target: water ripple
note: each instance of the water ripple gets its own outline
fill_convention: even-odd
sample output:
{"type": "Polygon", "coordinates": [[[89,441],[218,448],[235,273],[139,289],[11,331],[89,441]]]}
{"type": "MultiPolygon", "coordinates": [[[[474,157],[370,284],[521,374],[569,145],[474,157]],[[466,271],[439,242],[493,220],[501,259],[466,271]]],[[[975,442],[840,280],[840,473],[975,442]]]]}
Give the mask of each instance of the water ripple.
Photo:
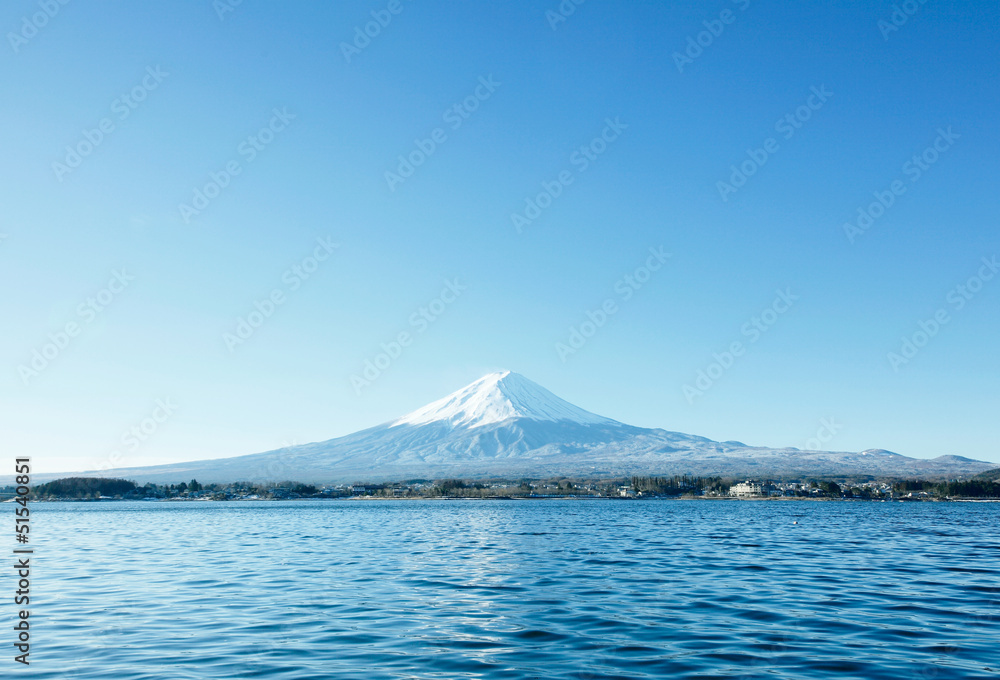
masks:
{"type": "Polygon", "coordinates": [[[37,504],[32,582],[32,665],[20,674],[31,678],[116,679],[296,678],[597,679],[606,678],[915,678],[932,680],[996,677],[1000,666],[1000,563],[997,559],[1000,504],[749,503],[739,502],[493,502],[367,502],[185,504],[169,503],[37,504]]]}

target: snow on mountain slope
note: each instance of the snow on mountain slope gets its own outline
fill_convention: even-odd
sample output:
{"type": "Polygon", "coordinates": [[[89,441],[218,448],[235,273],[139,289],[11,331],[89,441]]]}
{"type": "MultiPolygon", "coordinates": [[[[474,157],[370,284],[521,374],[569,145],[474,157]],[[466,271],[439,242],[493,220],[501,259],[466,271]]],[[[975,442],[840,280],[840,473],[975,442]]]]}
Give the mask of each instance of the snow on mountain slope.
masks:
{"type": "Polygon", "coordinates": [[[524,418],[540,421],[566,421],[587,425],[622,425],[616,421],[593,414],[571,404],[530,380],[516,373],[505,371],[490,374],[451,394],[406,415],[391,423],[390,428],[405,425],[420,425],[439,422],[448,424],[452,427],[475,428],[515,418],[524,418]]]}
{"type": "MultiPolygon", "coordinates": [[[[864,475],[887,477],[952,478],[976,474],[994,468],[993,464],[952,455],[929,460],[914,459],[877,448],[857,453],[751,447],[737,441],[718,442],[702,437],[664,430],[633,427],[580,409],[517,373],[502,372],[491,374],[402,418],[337,438],[250,455],[160,466],[81,473],[88,476],[116,476],[141,482],[175,483],[195,478],[203,483],[240,481],[371,482],[454,477],[507,479],[558,475],[611,477],[684,474],[752,477],[864,475]]],[[[68,475],[36,475],[37,482],[68,475]]]]}

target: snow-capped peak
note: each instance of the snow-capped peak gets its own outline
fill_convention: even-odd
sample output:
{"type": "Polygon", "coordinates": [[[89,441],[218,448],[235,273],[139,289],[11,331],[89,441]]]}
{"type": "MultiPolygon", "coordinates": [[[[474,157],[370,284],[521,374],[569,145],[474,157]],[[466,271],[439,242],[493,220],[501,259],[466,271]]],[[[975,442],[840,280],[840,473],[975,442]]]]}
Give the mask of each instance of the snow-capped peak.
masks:
{"type": "Polygon", "coordinates": [[[616,421],[596,415],[570,404],[534,382],[516,373],[504,371],[489,374],[453,393],[412,412],[391,423],[390,427],[438,422],[447,422],[453,427],[474,428],[515,418],[524,418],[543,421],[571,421],[579,424],[594,425],[622,425],[616,421]]]}

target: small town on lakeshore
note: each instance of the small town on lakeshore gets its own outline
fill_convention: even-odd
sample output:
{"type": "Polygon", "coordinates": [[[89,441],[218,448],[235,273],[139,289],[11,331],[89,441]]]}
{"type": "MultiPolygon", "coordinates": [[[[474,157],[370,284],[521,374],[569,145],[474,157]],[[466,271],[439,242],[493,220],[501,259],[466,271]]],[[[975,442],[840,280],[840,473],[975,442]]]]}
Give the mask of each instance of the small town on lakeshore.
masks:
{"type": "MultiPolygon", "coordinates": [[[[196,479],[175,484],[138,483],[122,479],[86,477],[70,477],[40,484],[30,491],[33,501],[238,501],[324,499],[545,499],[558,498],[635,500],[663,498],[686,499],[810,500],[939,501],[971,499],[1000,499],[1000,471],[999,467],[967,479],[946,481],[894,479],[811,479],[781,480],[680,476],[586,479],[567,478],[500,480],[445,479],[441,480],[416,479],[397,482],[338,484],[320,484],[291,481],[243,482],[201,484],[196,479]]],[[[15,495],[15,486],[0,488],[0,498],[9,499],[15,495]]]]}

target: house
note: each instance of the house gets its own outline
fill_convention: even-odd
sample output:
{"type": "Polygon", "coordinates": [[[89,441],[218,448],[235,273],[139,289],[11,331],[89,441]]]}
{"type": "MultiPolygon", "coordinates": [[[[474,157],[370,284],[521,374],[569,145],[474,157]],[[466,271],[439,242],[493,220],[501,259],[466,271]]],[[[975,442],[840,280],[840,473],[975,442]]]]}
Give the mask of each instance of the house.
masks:
{"type": "Polygon", "coordinates": [[[761,497],[765,495],[764,485],[758,482],[747,480],[748,481],[737,483],[730,488],[730,495],[737,498],[750,497],[761,497]]]}

